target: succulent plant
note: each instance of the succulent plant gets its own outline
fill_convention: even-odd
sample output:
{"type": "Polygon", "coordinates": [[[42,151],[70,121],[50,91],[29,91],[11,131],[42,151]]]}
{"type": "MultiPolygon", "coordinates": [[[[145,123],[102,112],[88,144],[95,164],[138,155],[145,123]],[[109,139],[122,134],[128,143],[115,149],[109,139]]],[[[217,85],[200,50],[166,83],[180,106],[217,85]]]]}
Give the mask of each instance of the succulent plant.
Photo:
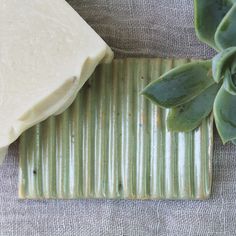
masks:
{"type": "Polygon", "coordinates": [[[169,130],[180,132],[188,132],[198,127],[203,119],[209,115],[213,111],[214,118],[219,135],[224,143],[231,141],[236,145],[236,0],[195,0],[195,27],[198,38],[203,42],[215,49],[218,53],[212,60],[192,62],[174,69],[166,73],[146,87],[142,93],[160,107],[169,109],[167,123],[169,130]]]}

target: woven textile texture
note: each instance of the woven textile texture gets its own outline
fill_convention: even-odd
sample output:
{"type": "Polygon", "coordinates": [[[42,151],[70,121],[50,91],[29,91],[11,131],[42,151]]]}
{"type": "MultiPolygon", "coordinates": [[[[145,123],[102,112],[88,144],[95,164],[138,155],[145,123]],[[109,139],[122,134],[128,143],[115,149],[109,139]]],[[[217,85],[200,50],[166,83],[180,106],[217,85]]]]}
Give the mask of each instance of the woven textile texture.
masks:
{"type": "MultiPolygon", "coordinates": [[[[0,236],[15,235],[20,236],[30,235],[34,236],[55,235],[79,235],[86,236],[93,235],[97,236],[104,235],[132,235],[136,236],[145,235],[236,235],[236,146],[230,145],[222,146],[217,134],[215,138],[213,168],[214,166],[213,183],[213,191],[211,199],[204,201],[117,201],[95,200],[67,201],[26,201],[18,200],[18,165],[17,144],[11,145],[10,152],[0,170],[0,236]]],[[[136,56],[157,57],[184,57],[207,58],[215,53],[207,47],[199,43],[195,36],[193,22],[193,0],[75,0],[70,0],[71,4],[92,27],[99,33],[114,50],[118,57],[136,56]]]]}

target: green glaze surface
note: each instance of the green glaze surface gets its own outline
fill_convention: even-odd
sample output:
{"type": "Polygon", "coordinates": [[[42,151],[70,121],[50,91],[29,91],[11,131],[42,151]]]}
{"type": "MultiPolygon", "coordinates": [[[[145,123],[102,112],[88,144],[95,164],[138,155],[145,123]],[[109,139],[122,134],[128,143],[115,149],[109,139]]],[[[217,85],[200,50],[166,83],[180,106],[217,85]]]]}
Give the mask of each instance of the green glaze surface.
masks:
{"type": "Polygon", "coordinates": [[[204,61],[202,62],[194,62],[186,64],[169,71],[163,75],[158,79],[154,81],[145,88],[142,93],[148,98],[154,102],[161,107],[168,108],[175,107],[183,104],[191,100],[203,92],[203,91],[214,83],[214,80],[212,79],[211,66],[211,61],[204,61]]]}
{"type": "Polygon", "coordinates": [[[135,59],[114,60],[113,64],[99,66],[91,78],[85,85],[70,108],[61,115],[49,119],[25,132],[20,139],[20,154],[19,193],[21,198],[38,199],[46,199],[50,198],[59,199],[100,198],[123,199],[203,199],[209,197],[211,189],[212,134],[212,118],[204,119],[201,126],[193,132],[183,133],[168,132],[166,124],[167,112],[148,101],[140,93],[150,82],[173,67],[186,63],[188,60],[135,59]]]}

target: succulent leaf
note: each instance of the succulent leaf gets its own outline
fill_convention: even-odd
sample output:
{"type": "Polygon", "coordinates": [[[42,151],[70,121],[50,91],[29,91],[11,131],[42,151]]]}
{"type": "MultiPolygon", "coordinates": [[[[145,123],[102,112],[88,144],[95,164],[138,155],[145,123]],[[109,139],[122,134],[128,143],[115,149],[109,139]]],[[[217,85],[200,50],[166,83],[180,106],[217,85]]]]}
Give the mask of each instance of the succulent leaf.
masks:
{"type": "Polygon", "coordinates": [[[221,79],[223,79],[225,72],[227,68],[232,68],[230,69],[235,70],[236,66],[236,60],[235,62],[236,54],[236,47],[230,47],[232,48],[228,48],[223,51],[215,56],[212,60],[212,72],[214,80],[218,83],[221,79]]]}
{"type": "Polygon", "coordinates": [[[195,25],[196,33],[198,37],[201,41],[206,43],[217,50],[219,50],[218,46],[216,45],[215,38],[215,33],[220,23],[227,13],[231,8],[235,0],[195,0],[195,25]]]}
{"type": "Polygon", "coordinates": [[[192,130],[199,126],[201,122],[211,111],[213,105],[213,111],[216,124],[218,131],[223,142],[231,141],[236,145],[236,0],[194,0],[195,4],[195,28],[198,38],[217,50],[221,52],[214,57],[212,61],[205,61],[193,62],[183,66],[178,67],[168,72],[153,82],[144,89],[143,94],[158,105],[165,108],[171,108],[169,112],[167,122],[168,128],[172,131],[183,132],[187,132],[192,130]]]}
{"type": "Polygon", "coordinates": [[[176,68],[168,72],[150,84],[141,93],[161,107],[168,108],[175,107],[183,104],[190,101],[203,92],[207,88],[214,84],[214,81],[212,77],[211,65],[211,61],[202,61],[198,62],[193,62],[176,68]]]}
{"type": "Polygon", "coordinates": [[[218,132],[224,144],[229,141],[232,140],[236,139],[236,96],[229,93],[225,90],[224,86],[222,86],[217,95],[214,104],[214,109],[213,107],[215,121],[218,132]]]}
{"type": "Polygon", "coordinates": [[[232,75],[229,69],[227,71],[226,69],[224,81],[223,85],[225,90],[229,93],[233,95],[236,95],[236,83],[235,85],[236,79],[236,75],[232,75]]]}
{"type": "Polygon", "coordinates": [[[223,50],[224,49],[231,47],[236,46],[236,4],[233,5],[233,6],[226,15],[218,27],[215,34],[215,41],[218,48],[223,50]]]}
{"type": "Polygon", "coordinates": [[[172,109],[169,112],[167,120],[168,129],[172,131],[183,132],[187,132],[192,130],[198,127],[201,123],[202,119],[203,119],[209,115],[212,110],[215,97],[220,88],[221,84],[214,84],[208,88],[203,92],[191,101],[180,106],[172,109]]]}

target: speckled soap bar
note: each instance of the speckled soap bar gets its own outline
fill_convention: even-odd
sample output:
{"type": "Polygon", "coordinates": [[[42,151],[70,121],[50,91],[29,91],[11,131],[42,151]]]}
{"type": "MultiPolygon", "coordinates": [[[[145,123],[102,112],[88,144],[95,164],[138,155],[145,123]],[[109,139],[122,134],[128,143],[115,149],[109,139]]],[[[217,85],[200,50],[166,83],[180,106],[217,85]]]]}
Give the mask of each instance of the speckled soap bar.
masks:
{"type": "Polygon", "coordinates": [[[150,82],[169,69],[187,62],[187,60],[137,59],[117,59],[110,65],[102,65],[98,67],[90,79],[79,93],[72,106],[61,115],[52,117],[27,131],[20,137],[20,156],[19,197],[30,199],[70,199],[93,198],[128,199],[204,199],[210,196],[212,173],[211,169],[213,138],[212,118],[205,119],[200,128],[192,132],[186,133],[169,133],[166,126],[166,112],[156,106],[140,95],[140,91],[150,82]]]}

